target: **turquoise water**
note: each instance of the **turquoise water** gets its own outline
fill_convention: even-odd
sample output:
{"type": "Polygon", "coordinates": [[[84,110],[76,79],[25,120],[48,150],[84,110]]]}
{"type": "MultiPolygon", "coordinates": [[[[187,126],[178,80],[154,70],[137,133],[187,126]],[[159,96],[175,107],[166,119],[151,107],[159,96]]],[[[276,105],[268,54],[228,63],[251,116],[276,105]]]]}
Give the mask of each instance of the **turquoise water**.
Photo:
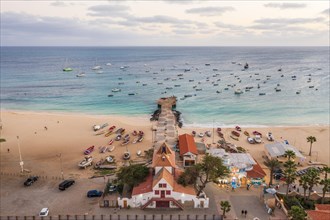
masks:
{"type": "Polygon", "coordinates": [[[156,100],[160,97],[174,95],[178,97],[177,109],[183,113],[184,124],[203,126],[212,125],[222,126],[235,124],[246,125],[304,125],[329,124],[329,47],[324,47],[1,47],[1,108],[6,109],[89,113],[90,114],[110,114],[138,116],[151,114],[156,109],[156,100]],[[70,72],[62,72],[66,59],[74,71],[70,72]],[[102,74],[90,69],[96,65],[102,66],[102,74]],[[240,88],[244,94],[235,95],[234,90],[240,88]],[[242,71],[244,63],[249,62],[249,69],[242,71]],[[86,73],[85,77],[76,77],[82,70],[86,73]],[[110,90],[120,88],[121,92],[115,93],[110,90]],[[246,92],[245,87],[254,87],[246,92]],[[275,91],[275,87],[281,88],[280,92],[275,91]],[[184,94],[193,96],[184,99],[184,94]],[[122,70],[121,66],[130,66],[122,70]],[[302,94],[295,94],[299,89],[302,94]],[[296,80],[292,80],[292,76],[296,76],[296,80]],[[137,95],[127,95],[134,92],[137,95]],[[111,66],[104,65],[111,62],[111,66]],[[113,97],[107,96],[113,93],[113,97]]]}

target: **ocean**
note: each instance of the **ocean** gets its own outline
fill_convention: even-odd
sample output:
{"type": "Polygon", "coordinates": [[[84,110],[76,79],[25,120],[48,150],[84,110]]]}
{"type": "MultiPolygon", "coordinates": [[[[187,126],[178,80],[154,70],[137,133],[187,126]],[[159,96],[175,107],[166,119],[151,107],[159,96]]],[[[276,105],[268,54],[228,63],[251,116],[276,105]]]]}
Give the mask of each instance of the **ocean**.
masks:
{"type": "Polygon", "coordinates": [[[156,102],[157,98],[175,95],[178,99],[177,108],[183,115],[184,125],[197,126],[274,126],[329,125],[329,47],[1,47],[1,109],[80,113],[103,115],[148,116],[157,108],[156,102]],[[61,71],[65,67],[70,67],[74,70],[70,72],[61,71]],[[102,66],[100,70],[91,70],[96,65],[102,66]],[[85,73],[85,77],[76,77],[81,72],[85,73]],[[243,69],[246,62],[250,68],[243,69]],[[117,88],[122,91],[116,92],[111,91],[117,88]],[[243,94],[235,94],[240,89],[243,94]]]}

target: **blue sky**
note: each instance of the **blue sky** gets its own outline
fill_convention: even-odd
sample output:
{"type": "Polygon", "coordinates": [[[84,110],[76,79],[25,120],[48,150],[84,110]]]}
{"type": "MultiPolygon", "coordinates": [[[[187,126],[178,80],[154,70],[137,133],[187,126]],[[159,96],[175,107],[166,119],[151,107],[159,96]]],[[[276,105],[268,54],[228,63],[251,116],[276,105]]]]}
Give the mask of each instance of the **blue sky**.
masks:
{"type": "Polygon", "coordinates": [[[169,0],[149,1],[115,1],[111,0],[105,1],[25,1],[1,0],[1,46],[8,46],[329,46],[329,1],[197,1],[173,1],[169,0]]]}

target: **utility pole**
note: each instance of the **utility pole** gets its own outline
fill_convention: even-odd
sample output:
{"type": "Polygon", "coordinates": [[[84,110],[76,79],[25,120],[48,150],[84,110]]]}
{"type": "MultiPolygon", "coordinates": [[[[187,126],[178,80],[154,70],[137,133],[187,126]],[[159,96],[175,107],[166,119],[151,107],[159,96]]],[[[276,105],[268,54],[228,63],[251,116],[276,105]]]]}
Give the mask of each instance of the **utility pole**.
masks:
{"type": "Polygon", "coordinates": [[[213,144],[215,144],[214,138],[215,134],[214,129],[214,118],[213,121],[213,144]]]}
{"type": "Polygon", "coordinates": [[[24,163],[22,159],[21,153],[19,140],[19,136],[17,136],[17,140],[19,153],[20,159],[19,165],[21,166],[21,173],[25,172],[24,171],[24,163]]]}

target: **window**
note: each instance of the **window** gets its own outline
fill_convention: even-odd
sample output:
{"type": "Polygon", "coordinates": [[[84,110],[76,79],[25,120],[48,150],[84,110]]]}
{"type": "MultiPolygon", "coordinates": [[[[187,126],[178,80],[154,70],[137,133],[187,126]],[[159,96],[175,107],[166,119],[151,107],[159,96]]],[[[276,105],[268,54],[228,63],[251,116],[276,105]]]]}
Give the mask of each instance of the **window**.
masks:
{"type": "Polygon", "coordinates": [[[166,188],[167,186],[167,184],[165,183],[159,183],[159,188],[166,188]]]}
{"type": "Polygon", "coordinates": [[[166,190],[166,195],[171,195],[171,191],[170,190],[166,190]]]}
{"type": "Polygon", "coordinates": [[[155,195],[159,195],[159,190],[155,190],[155,195]]]}

